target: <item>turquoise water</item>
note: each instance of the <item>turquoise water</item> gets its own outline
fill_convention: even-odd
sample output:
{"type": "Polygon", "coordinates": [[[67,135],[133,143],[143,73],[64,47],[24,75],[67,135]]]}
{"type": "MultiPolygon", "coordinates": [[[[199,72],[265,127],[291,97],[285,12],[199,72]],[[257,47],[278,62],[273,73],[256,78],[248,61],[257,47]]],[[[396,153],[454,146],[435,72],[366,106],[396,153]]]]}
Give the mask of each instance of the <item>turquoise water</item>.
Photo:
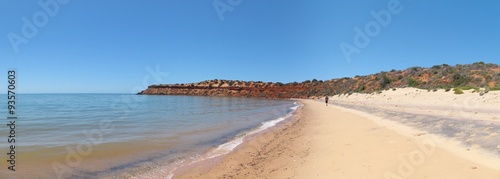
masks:
{"type": "MultiPolygon", "coordinates": [[[[7,169],[8,162],[1,162],[0,177],[41,178],[96,178],[114,176],[133,176],[138,172],[143,173],[159,167],[173,167],[177,163],[209,154],[216,155],[232,150],[238,143],[237,136],[267,127],[291,113],[296,105],[293,101],[238,98],[181,96],[155,96],[108,94],[29,94],[17,96],[16,142],[16,172],[7,169]]],[[[7,161],[8,146],[6,142],[9,134],[8,121],[3,119],[0,131],[1,142],[0,148],[3,153],[0,157],[1,161],[7,161]]],[[[0,113],[7,114],[6,106],[0,113]]]]}

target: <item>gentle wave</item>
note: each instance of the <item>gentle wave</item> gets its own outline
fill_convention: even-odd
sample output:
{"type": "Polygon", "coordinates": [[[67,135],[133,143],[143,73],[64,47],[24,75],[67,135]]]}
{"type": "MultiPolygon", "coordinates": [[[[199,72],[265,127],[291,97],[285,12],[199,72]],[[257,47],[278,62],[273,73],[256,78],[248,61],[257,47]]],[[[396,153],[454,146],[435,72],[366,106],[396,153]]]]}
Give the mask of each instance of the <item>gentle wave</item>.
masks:
{"type": "MultiPolygon", "coordinates": [[[[73,156],[75,152],[90,151],[78,154],[79,164],[69,169],[74,173],[65,172],[66,176],[76,175],[85,178],[108,178],[140,176],[144,173],[150,173],[165,178],[174,166],[178,166],[189,161],[194,161],[230,152],[242,143],[244,136],[264,130],[284,120],[290,112],[296,109],[293,101],[240,98],[179,96],[146,96],[111,94],[42,94],[38,95],[20,95],[19,106],[19,139],[18,147],[20,171],[15,173],[8,173],[4,170],[0,171],[0,176],[15,178],[54,178],[56,174],[51,165],[57,162],[68,167],[68,156],[73,156]],[[99,123],[103,121],[107,121],[113,126],[113,130],[102,130],[99,123]],[[206,151],[213,152],[209,155],[206,151]]],[[[6,130],[0,130],[0,139],[7,137],[6,130]]],[[[0,143],[0,149],[4,150],[8,146],[4,143],[0,143]]],[[[0,159],[5,160],[5,154],[0,159]]]]}
{"type": "MultiPolygon", "coordinates": [[[[303,106],[294,101],[294,106],[289,108],[290,112],[283,116],[277,118],[273,120],[267,121],[262,122],[260,126],[254,129],[244,133],[227,142],[220,145],[218,147],[203,155],[199,155],[191,158],[191,161],[186,165],[190,165],[194,163],[200,162],[204,160],[210,159],[224,155],[225,155],[231,152],[236,148],[243,143],[245,138],[252,135],[259,133],[277,125],[279,123],[283,121],[292,117],[294,113],[298,108],[303,106]]],[[[174,176],[174,171],[183,166],[176,166],[168,172],[167,178],[170,179],[174,176]]],[[[173,165],[178,165],[184,163],[185,159],[177,162],[173,165]]],[[[150,174],[148,177],[152,177],[150,174]]]]}

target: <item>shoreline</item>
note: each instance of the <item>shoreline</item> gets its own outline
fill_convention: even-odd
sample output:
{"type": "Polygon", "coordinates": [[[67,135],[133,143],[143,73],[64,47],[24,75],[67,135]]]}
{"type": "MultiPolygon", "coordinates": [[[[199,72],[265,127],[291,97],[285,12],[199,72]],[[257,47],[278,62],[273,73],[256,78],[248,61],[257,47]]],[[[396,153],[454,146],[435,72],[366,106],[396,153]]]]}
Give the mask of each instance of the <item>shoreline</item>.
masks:
{"type": "MultiPolygon", "coordinates": [[[[242,153],[252,153],[256,152],[260,153],[260,148],[268,146],[274,149],[279,149],[284,150],[286,146],[281,147],[267,145],[271,142],[275,142],[275,140],[279,135],[295,133],[302,128],[293,127],[296,126],[301,125],[299,120],[301,115],[301,109],[304,105],[300,100],[292,99],[299,101],[298,109],[293,112],[293,115],[271,127],[265,130],[246,136],[243,142],[232,151],[224,155],[219,156],[215,158],[200,162],[185,168],[174,175],[172,178],[224,178],[239,177],[240,171],[237,164],[237,162],[241,160],[234,157],[240,158],[242,153]],[[228,168],[220,170],[213,174],[215,168],[219,168],[222,166],[228,166],[228,168]],[[228,170],[232,170],[232,172],[224,173],[228,170]]],[[[256,166],[259,162],[252,162],[252,165],[256,166]]],[[[244,176],[252,178],[253,177],[243,174],[244,176]]],[[[251,156],[261,156],[261,154],[251,156]]],[[[266,149],[268,153],[271,151],[266,149]]]]}
{"type": "Polygon", "coordinates": [[[289,112],[271,120],[261,122],[259,126],[243,131],[233,137],[229,140],[205,151],[201,153],[196,154],[179,158],[173,162],[165,163],[166,164],[141,171],[133,172],[131,176],[125,171],[125,175],[121,175],[122,177],[145,178],[177,178],[178,174],[183,174],[195,167],[203,169],[210,165],[218,162],[228,154],[238,149],[246,143],[258,137],[284,125],[289,123],[294,120],[294,115],[302,105],[297,101],[299,100],[287,99],[293,102],[293,107],[288,108],[289,112]]]}
{"type": "MultiPolygon", "coordinates": [[[[242,139],[241,143],[233,148],[232,150],[225,153],[213,156],[197,161],[193,161],[178,167],[167,177],[170,178],[184,178],[188,175],[192,174],[193,169],[198,172],[204,173],[210,170],[212,167],[226,159],[227,155],[231,155],[233,152],[243,149],[241,148],[246,148],[249,142],[256,142],[253,140],[262,140],[261,137],[268,134],[280,129],[284,126],[294,122],[295,121],[294,116],[290,116],[268,128],[262,130],[256,131],[252,130],[240,137],[233,139],[234,140],[242,139]]],[[[206,155],[211,153],[219,147],[217,147],[204,154],[206,155]]],[[[229,143],[225,143],[224,146],[229,143]]],[[[296,113],[296,111],[293,112],[296,113]]]]}
{"type": "Polygon", "coordinates": [[[458,147],[445,145],[431,135],[424,132],[416,132],[400,126],[383,123],[377,123],[373,117],[360,115],[356,112],[332,105],[326,107],[324,103],[311,100],[299,100],[304,106],[298,109],[293,120],[266,133],[244,142],[233,151],[208,164],[192,167],[188,172],[177,175],[172,178],[271,178],[360,178],[364,177],[387,178],[420,178],[424,177],[437,178],[465,178],[469,177],[490,178],[500,178],[500,171],[476,162],[485,158],[471,157],[477,161],[474,161],[448,149],[458,147]],[[406,136],[402,133],[407,132],[406,136]]]}

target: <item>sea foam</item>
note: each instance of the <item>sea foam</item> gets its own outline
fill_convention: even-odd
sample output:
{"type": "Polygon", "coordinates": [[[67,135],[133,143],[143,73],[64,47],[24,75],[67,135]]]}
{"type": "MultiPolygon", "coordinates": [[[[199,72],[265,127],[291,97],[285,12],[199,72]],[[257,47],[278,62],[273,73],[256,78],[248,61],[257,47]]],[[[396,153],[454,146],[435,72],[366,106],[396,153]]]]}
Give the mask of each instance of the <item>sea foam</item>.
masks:
{"type": "MultiPolygon", "coordinates": [[[[218,146],[214,149],[203,155],[199,155],[191,158],[191,161],[185,165],[189,165],[205,160],[210,159],[224,155],[225,155],[231,152],[236,148],[243,143],[245,138],[252,135],[259,133],[277,125],[279,123],[283,121],[292,117],[294,113],[298,108],[302,106],[300,103],[294,102],[294,106],[289,108],[289,112],[283,116],[277,118],[272,120],[262,122],[260,126],[240,135],[229,141],[218,146]]],[[[179,168],[185,166],[180,164],[180,166],[174,167],[167,175],[169,179],[174,176],[174,171],[179,168]]]]}

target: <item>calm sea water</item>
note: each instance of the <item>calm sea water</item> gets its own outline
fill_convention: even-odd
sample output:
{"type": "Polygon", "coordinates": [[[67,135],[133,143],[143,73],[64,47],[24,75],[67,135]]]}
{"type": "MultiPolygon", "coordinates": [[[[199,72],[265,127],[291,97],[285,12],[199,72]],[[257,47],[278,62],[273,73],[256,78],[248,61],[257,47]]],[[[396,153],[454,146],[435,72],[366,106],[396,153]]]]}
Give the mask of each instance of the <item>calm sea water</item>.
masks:
{"type": "Polygon", "coordinates": [[[59,176],[63,178],[76,178],[125,177],[155,171],[169,172],[178,163],[188,160],[197,160],[201,157],[208,157],[226,153],[242,142],[238,137],[271,126],[288,116],[297,106],[294,101],[214,97],[172,96],[152,96],[109,94],[28,94],[18,95],[17,102],[16,141],[16,172],[8,170],[7,154],[9,151],[7,141],[9,132],[6,107],[0,110],[2,116],[0,131],[0,162],[0,178],[55,178],[59,176]]]}

